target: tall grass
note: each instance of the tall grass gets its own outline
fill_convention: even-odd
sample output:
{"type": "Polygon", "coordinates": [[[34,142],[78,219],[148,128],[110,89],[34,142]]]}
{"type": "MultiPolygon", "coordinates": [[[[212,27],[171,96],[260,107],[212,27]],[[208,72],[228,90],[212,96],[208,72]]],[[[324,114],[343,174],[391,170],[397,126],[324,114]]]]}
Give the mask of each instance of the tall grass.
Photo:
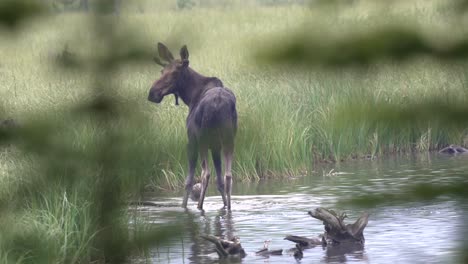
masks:
{"type": "MultiPolygon", "coordinates": [[[[370,24],[376,17],[376,8],[366,0],[345,10],[342,15],[330,21],[329,16],[306,6],[257,7],[248,9],[236,8],[232,10],[197,8],[179,11],[167,6],[163,11],[149,10],[143,14],[130,12],[115,20],[119,31],[127,32],[129,23],[131,29],[138,29],[138,40],[150,47],[161,41],[168,43],[176,55],[182,43],[189,46],[191,66],[202,74],[220,77],[238,96],[239,123],[234,170],[237,179],[250,180],[266,176],[294,174],[309,170],[313,161],[323,159],[339,160],[354,157],[404,151],[433,149],[448,143],[462,143],[464,131],[454,131],[431,123],[400,131],[396,131],[366,123],[356,124],[351,120],[340,120],[340,124],[336,123],[335,109],[352,100],[361,102],[366,105],[378,107],[379,102],[394,102],[404,105],[433,96],[444,98],[448,101],[466,103],[467,94],[465,64],[448,65],[422,58],[410,62],[403,66],[397,66],[389,62],[362,71],[350,70],[335,72],[324,69],[302,71],[286,66],[273,67],[255,64],[254,51],[274,45],[272,35],[295,30],[302,25],[317,29],[337,23],[337,33],[344,33],[343,24],[370,24]]],[[[0,94],[8,100],[2,104],[10,115],[21,119],[32,111],[50,111],[86,98],[87,75],[70,72],[56,74],[54,69],[45,64],[67,44],[71,52],[92,58],[93,52],[88,49],[94,37],[87,32],[85,14],[62,14],[37,24],[21,35],[21,40],[2,45],[3,55],[12,54],[16,56],[3,56],[1,71],[4,80],[0,94]]],[[[128,109],[145,115],[148,126],[140,130],[138,139],[155,146],[164,146],[164,156],[151,173],[155,175],[163,175],[172,186],[181,184],[185,175],[186,165],[185,149],[186,137],[184,122],[187,111],[186,106],[175,107],[172,98],[168,98],[160,105],[152,105],[145,100],[150,85],[159,75],[159,67],[149,63],[144,65],[132,65],[121,70],[109,83],[117,83],[122,87],[115,91],[122,99],[121,104],[135,106],[128,109]]],[[[425,29],[448,21],[442,19],[444,10],[440,1],[418,1],[411,5],[402,4],[377,20],[391,23],[397,14],[425,29]]],[[[61,114],[56,112],[58,120],[61,114]]]]}

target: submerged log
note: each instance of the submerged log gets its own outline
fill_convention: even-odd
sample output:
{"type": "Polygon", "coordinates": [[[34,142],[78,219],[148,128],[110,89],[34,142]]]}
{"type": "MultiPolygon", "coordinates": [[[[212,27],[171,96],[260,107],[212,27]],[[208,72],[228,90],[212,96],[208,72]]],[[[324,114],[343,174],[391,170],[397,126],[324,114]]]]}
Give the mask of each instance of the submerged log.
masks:
{"type": "Polygon", "coordinates": [[[256,252],[256,255],[264,256],[281,255],[282,255],[283,249],[270,250],[267,248],[263,248],[265,249],[262,249],[256,252]]]}
{"type": "Polygon", "coordinates": [[[231,256],[243,258],[247,255],[246,254],[238,238],[236,237],[232,238],[231,240],[227,240],[223,239],[210,235],[202,235],[201,237],[206,240],[212,243],[216,246],[216,253],[217,251],[219,257],[221,258],[225,258],[231,256]]]}
{"type": "Polygon", "coordinates": [[[465,148],[460,146],[454,145],[449,145],[449,146],[444,148],[439,151],[439,153],[452,155],[461,154],[468,154],[468,149],[465,148]]]}
{"type": "Polygon", "coordinates": [[[268,257],[272,255],[282,255],[283,250],[282,249],[272,250],[269,249],[269,243],[271,242],[270,240],[266,240],[265,242],[264,240],[264,247],[260,250],[256,252],[256,256],[257,255],[268,257]]]}
{"type": "Polygon", "coordinates": [[[352,224],[345,224],[344,220],[348,216],[344,213],[338,214],[332,210],[328,210],[320,207],[313,211],[309,211],[308,214],[312,217],[322,221],[325,228],[325,232],[322,238],[322,243],[325,245],[337,245],[345,243],[353,243],[364,244],[365,241],[363,233],[365,227],[367,226],[369,215],[368,213],[365,213],[352,224]]]}
{"type": "Polygon", "coordinates": [[[322,245],[322,241],[321,237],[315,238],[310,238],[299,236],[289,235],[284,238],[284,239],[295,243],[301,246],[302,249],[312,248],[318,245],[322,245]]]}
{"type": "Polygon", "coordinates": [[[293,255],[295,259],[299,261],[300,260],[303,258],[303,248],[298,244],[296,244],[296,249],[294,251],[293,255]]]}
{"type": "Polygon", "coordinates": [[[362,248],[365,241],[363,232],[368,222],[369,214],[367,213],[362,214],[360,218],[356,220],[353,224],[345,224],[344,220],[348,216],[344,213],[338,214],[332,210],[328,210],[320,207],[308,212],[309,215],[314,218],[322,221],[324,226],[325,231],[324,234],[314,238],[290,235],[285,237],[284,239],[296,243],[296,248],[305,249],[314,247],[320,245],[327,247],[327,251],[331,246],[344,245],[348,245],[341,248],[346,251],[350,250],[352,251],[356,249],[355,245],[362,248]]]}

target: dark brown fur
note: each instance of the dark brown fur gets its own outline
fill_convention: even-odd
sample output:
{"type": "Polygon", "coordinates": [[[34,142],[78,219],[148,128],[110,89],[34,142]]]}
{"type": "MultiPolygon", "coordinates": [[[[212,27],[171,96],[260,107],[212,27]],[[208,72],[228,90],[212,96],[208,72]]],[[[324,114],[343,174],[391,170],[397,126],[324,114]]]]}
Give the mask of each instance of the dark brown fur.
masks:
{"type": "Polygon", "coordinates": [[[184,199],[182,206],[185,208],[194,184],[194,176],[198,155],[202,158],[202,182],[200,198],[198,202],[198,208],[202,210],[210,175],[207,160],[208,150],[211,150],[214,165],[217,177],[217,186],[222,196],[224,205],[230,210],[231,204],[232,175],[231,170],[237,124],[236,98],[232,91],[224,87],[222,82],[217,77],[206,77],[189,68],[188,51],[185,45],[180,51],[180,59],[175,59],[171,53],[165,45],[158,43],[158,52],[161,59],[155,57],[155,62],[163,66],[162,75],[151,87],[148,98],[151,102],[160,103],[165,95],[174,94],[176,98],[176,104],[179,97],[190,108],[186,123],[188,138],[188,147],[189,171],[186,182],[184,199]],[[223,154],[225,165],[224,181],[221,174],[221,153],[223,154]]]}

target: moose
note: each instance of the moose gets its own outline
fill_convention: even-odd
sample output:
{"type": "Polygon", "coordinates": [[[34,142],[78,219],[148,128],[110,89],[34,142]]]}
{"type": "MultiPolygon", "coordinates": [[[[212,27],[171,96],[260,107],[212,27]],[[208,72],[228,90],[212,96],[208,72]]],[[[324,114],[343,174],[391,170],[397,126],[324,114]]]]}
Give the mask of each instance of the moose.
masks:
{"type": "Polygon", "coordinates": [[[157,44],[159,56],[154,58],[155,62],[163,67],[160,78],[154,82],[149,92],[148,100],[155,103],[160,103],[166,95],[174,94],[177,106],[179,97],[190,108],[186,121],[188,140],[187,150],[189,166],[185,186],[185,193],[183,199],[182,207],[185,209],[194,184],[194,177],[198,156],[199,154],[201,159],[202,175],[201,191],[198,203],[198,209],[202,210],[210,175],[208,163],[208,153],[210,149],[217,178],[217,188],[223,199],[224,207],[231,211],[232,172],[231,168],[232,164],[235,138],[237,127],[236,97],[232,91],[224,86],[220,79],[213,77],[205,77],[189,67],[189,53],[185,44],[180,51],[180,59],[175,59],[169,49],[162,43],[157,44]],[[221,154],[223,155],[225,168],[225,175],[222,179],[222,167],[221,154]]]}

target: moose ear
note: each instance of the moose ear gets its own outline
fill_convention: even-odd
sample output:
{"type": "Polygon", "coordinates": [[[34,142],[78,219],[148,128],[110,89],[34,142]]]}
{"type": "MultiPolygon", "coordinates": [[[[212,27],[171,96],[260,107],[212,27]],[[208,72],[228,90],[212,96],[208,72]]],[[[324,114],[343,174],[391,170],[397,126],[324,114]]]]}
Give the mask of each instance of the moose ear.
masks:
{"type": "Polygon", "coordinates": [[[181,48],[180,52],[180,56],[182,61],[188,60],[189,54],[188,50],[186,45],[185,45],[181,48]]]}
{"type": "Polygon", "coordinates": [[[163,63],[158,57],[153,57],[154,62],[159,65],[163,67],[164,67],[168,64],[163,63]]]}
{"type": "Polygon", "coordinates": [[[162,59],[168,61],[166,62],[171,62],[175,59],[174,58],[172,54],[167,47],[163,44],[159,42],[158,43],[158,51],[159,55],[162,59]]]}
{"type": "Polygon", "coordinates": [[[187,67],[189,65],[189,61],[188,59],[189,55],[188,50],[186,45],[184,45],[181,49],[180,51],[180,55],[182,63],[182,64],[183,67],[187,67]]]}

